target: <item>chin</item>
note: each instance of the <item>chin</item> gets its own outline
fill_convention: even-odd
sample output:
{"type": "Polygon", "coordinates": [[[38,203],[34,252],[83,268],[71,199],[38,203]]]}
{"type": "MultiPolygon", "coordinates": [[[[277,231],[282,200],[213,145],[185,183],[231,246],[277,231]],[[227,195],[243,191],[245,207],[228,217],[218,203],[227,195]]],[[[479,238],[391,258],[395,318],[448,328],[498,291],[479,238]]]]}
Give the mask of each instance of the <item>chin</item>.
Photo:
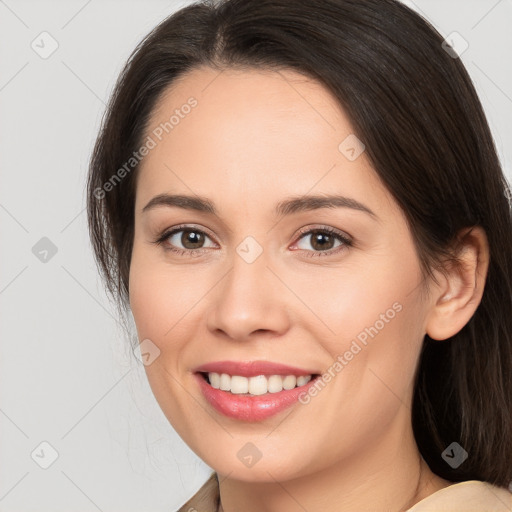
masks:
{"type": "Polygon", "coordinates": [[[292,470],[289,458],[286,462],[287,466],[283,467],[282,452],[280,452],[278,460],[264,460],[264,456],[259,460],[247,466],[243,463],[239,461],[227,460],[220,463],[218,459],[210,462],[208,460],[202,459],[220,475],[226,476],[230,479],[246,482],[261,483],[272,483],[290,480],[305,476],[310,472],[304,467],[299,467],[295,464],[292,470]]]}

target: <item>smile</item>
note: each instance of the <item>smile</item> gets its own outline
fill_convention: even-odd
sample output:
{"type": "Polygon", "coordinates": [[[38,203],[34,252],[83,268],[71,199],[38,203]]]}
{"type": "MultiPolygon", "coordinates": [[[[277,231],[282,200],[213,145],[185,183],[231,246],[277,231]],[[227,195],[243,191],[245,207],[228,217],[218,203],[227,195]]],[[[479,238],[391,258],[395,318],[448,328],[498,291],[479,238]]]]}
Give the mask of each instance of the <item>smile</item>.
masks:
{"type": "Polygon", "coordinates": [[[307,393],[309,387],[315,384],[320,374],[294,368],[269,364],[270,363],[258,364],[223,363],[214,365],[205,365],[196,370],[194,375],[205,401],[218,412],[227,417],[246,422],[259,422],[277,414],[290,407],[300,404],[299,399],[302,393],[307,393]],[[220,368],[225,371],[207,371],[213,367],[220,368]],[[233,374],[227,373],[229,367],[233,370],[233,374]],[[267,372],[258,374],[258,370],[267,372]],[[246,375],[237,375],[237,371],[246,375]],[[284,373],[274,373],[282,370],[284,373]]]}
{"type": "Polygon", "coordinates": [[[312,375],[297,376],[293,375],[282,376],[280,375],[261,375],[250,377],[235,375],[232,376],[225,373],[220,374],[215,372],[210,372],[206,374],[209,383],[213,388],[231,392],[233,394],[246,394],[256,396],[288,390],[305,385],[311,380],[312,375]]]}

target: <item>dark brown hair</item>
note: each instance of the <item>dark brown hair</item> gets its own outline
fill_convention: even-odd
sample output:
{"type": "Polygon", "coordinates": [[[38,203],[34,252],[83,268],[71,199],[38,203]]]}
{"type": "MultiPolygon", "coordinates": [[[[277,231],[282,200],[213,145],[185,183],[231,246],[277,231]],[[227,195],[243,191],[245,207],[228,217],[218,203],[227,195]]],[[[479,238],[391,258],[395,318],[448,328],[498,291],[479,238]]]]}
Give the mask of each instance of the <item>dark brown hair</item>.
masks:
{"type": "Polygon", "coordinates": [[[377,173],[406,215],[425,276],[451,255],[456,236],[463,227],[481,226],[486,232],[490,248],[490,262],[483,298],[473,317],[459,333],[444,342],[425,338],[417,370],[412,415],[414,433],[421,453],[434,472],[451,481],[476,479],[507,487],[512,478],[512,229],[510,195],[483,109],[463,63],[442,48],[443,38],[430,23],[396,0],[211,0],[188,5],[164,20],[134,50],[113,91],[93,153],[87,185],[87,204],[90,235],[94,254],[107,287],[121,309],[129,307],[128,280],[134,232],[134,213],[137,166],[107,191],[105,185],[140,146],[155,103],[173,81],[201,65],[220,70],[228,68],[280,70],[291,69],[320,82],[339,100],[377,173]],[[455,440],[468,452],[468,459],[454,469],[443,460],[441,453],[455,440]]]}

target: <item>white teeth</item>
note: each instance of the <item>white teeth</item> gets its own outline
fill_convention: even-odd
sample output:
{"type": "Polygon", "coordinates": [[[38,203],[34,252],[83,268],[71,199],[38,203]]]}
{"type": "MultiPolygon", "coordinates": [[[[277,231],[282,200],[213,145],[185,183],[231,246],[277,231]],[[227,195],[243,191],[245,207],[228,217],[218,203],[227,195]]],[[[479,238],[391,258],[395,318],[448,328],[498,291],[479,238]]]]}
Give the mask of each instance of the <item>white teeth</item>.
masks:
{"type": "Polygon", "coordinates": [[[297,379],[297,383],[296,381],[297,386],[301,386],[305,384],[309,381],[309,378],[306,376],[299,376],[297,379]]]}
{"type": "Polygon", "coordinates": [[[213,372],[209,372],[208,377],[210,384],[213,388],[225,391],[229,391],[234,394],[239,394],[262,395],[268,393],[274,393],[295,388],[297,386],[303,386],[311,380],[312,376],[308,375],[297,377],[293,375],[282,376],[278,375],[264,376],[265,375],[254,376],[249,378],[235,375],[233,376],[223,373],[221,374],[213,372]]]}
{"type": "Polygon", "coordinates": [[[283,380],[283,388],[286,390],[292,389],[296,386],[297,380],[296,376],[292,375],[287,375],[283,380]]]}
{"type": "Polygon", "coordinates": [[[283,387],[283,380],[281,376],[277,375],[273,375],[269,377],[268,376],[267,382],[268,380],[268,392],[273,393],[282,391],[283,387]]]}
{"type": "MultiPolygon", "coordinates": [[[[261,395],[267,393],[268,389],[268,382],[266,377],[262,375],[258,376],[253,376],[248,379],[248,392],[252,395],[261,395]]],[[[232,379],[233,380],[234,376],[232,379]]]]}
{"type": "Polygon", "coordinates": [[[242,376],[232,376],[231,379],[231,392],[235,394],[241,394],[248,393],[249,387],[249,380],[246,378],[242,376]]]}
{"type": "Polygon", "coordinates": [[[220,375],[217,373],[210,373],[209,376],[211,386],[216,389],[219,389],[220,385],[220,375]]]}
{"type": "Polygon", "coordinates": [[[225,374],[221,374],[220,377],[220,384],[219,388],[222,390],[226,391],[230,391],[231,387],[231,378],[229,375],[225,374]]]}

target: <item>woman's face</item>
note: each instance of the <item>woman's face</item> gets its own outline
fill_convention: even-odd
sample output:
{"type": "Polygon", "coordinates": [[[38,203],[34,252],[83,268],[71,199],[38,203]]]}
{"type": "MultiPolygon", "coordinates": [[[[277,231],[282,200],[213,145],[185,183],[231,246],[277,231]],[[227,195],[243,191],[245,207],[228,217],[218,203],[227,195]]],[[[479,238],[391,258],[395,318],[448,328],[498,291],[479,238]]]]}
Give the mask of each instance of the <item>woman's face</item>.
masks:
{"type": "Polygon", "coordinates": [[[130,303],[141,343],[144,339],[149,383],[165,415],[182,438],[210,466],[222,474],[248,481],[281,481],[319,471],[330,466],[372,459],[391,465],[405,439],[410,439],[410,407],[415,371],[430,306],[422,293],[419,262],[406,220],[372,168],[345,115],[324,87],[294,72],[216,71],[203,67],[190,72],[160,99],[148,127],[136,192],[134,244],[130,272],[130,303]],[[144,209],[154,197],[164,195],[190,197],[189,201],[169,199],[144,209]],[[226,375],[207,382],[199,368],[226,375]],[[181,229],[158,244],[152,243],[174,228],[181,229]],[[328,208],[322,201],[336,196],[341,197],[328,208]],[[292,367],[244,364],[257,361],[292,367]],[[313,376],[306,384],[296,375],[313,376]]]}

